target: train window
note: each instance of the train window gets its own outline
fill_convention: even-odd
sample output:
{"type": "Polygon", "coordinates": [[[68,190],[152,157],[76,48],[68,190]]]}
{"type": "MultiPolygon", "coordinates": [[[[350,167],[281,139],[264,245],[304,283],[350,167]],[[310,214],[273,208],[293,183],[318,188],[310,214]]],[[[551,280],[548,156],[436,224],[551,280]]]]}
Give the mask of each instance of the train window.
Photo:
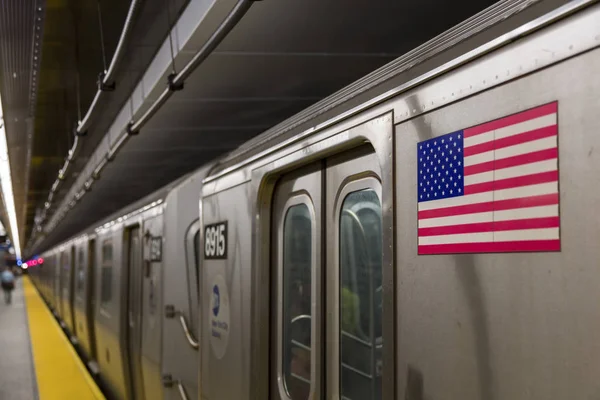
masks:
{"type": "Polygon", "coordinates": [[[69,257],[68,252],[64,251],[61,255],[62,259],[62,263],[63,273],[64,274],[63,279],[67,282],[64,287],[68,289],[69,275],[70,264],[69,261],[69,257]]]}
{"type": "Polygon", "coordinates": [[[383,344],[382,337],[382,236],[381,205],[375,190],[365,189],[348,194],[342,205],[340,220],[340,308],[340,348],[341,394],[343,398],[354,399],[381,399],[381,368],[383,344]]]}
{"type": "Polygon", "coordinates": [[[311,216],[307,204],[300,204],[289,207],[285,216],[283,234],[283,312],[282,319],[283,325],[282,334],[283,346],[282,350],[283,360],[282,370],[285,387],[291,399],[307,399],[310,393],[311,375],[311,296],[312,274],[312,251],[313,241],[311,216]]]}
{"type": "Polygon", "coordinates": [[[83,249],[79,249],[77,263],[77,293],[81,293],[84,287],[85,274],[84,265],[84,253],[83,249]]]}
{"type": "Polygon", "coordinates": [[[198,219],[191,224],[186,233],[185,238],[185,256],[186,264],[187,286],[187,292],[190,309],[190,320],[192,333],[197,332],[198,324],[198,311],[200,268],[200,250],[201,248],[199,243],[200,235],[200,223],[198,219]]]}
{"type": "Polygon", "coordinates": [[[101,276],[101,296],[100,300],[101,306],[111,301],[112,295],[112,263],[113,259],[112,248],[112,240],[104,240],[102,247],[102,253],[101,276]]]}
{"type": "Polygon", "coordinates": [[[196,276],[195,274],[196,288],[199,293],[199,267],[200,269],[199,262],[199,249],[200,243],[199,245],[200,235],[200,230],[197,230],[194,236],[194,256],[195,268],[196,276]]]}

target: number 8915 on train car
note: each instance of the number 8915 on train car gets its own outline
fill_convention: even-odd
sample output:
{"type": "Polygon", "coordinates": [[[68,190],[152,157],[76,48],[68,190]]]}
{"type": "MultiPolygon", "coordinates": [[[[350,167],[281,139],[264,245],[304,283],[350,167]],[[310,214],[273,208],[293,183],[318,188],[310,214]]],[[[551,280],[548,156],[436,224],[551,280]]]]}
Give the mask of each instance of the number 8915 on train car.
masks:
{"type": "Polygon", "coordinates": [[[224,222],[220,222],[215,224],[207,225],[205,229],[205,259],[227,259],[227,221],[224,222]]]}

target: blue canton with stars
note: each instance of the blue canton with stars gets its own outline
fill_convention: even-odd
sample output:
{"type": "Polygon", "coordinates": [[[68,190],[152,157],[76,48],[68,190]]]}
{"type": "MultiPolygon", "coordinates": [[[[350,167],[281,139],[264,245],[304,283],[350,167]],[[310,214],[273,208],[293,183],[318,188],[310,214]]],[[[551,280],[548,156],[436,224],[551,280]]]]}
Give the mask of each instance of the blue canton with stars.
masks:
{"type": "Polygon", "coordinates": [[[463,144],[463,131],[459,131],[417,143],[418,177],[418,202],[423,202],[453,197],[462,196],[464,191],[464,167],[463,144]]]}

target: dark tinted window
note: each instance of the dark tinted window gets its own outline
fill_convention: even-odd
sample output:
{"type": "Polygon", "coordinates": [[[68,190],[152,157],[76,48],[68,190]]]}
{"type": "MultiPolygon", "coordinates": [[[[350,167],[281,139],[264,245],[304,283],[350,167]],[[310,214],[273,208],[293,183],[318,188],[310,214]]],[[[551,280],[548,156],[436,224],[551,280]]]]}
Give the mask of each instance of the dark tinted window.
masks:
{"type": "Polygon", "coordinates": [[[101,279],[101,296],[100,300],[101,306],[111,301],[112,295],[112,264],[113,260],[112,247],[112,240],[107,240],[103,242],[102,249],[101,279]]]}
{"type": "Polygon", "coordinates": [[[291,399],[296,400],[308,398],[310,392],[311,376],[311,301],[312,279],[312,252],[313,240],[311,215],[307,204],[299,204],[288,208],[284,221],[283,244],[283,344],[282,348],[283,360],[283,377],[286,389],[291,399]]]}
{"type": "Polygon", "coordinates": [[[77,264],[77,273],[76,278],[77,292],[79,293],[83,291],[85,279],[85,260],[84,253],[83,249],[79,249],[78,253],[77,264]]]}
{"type": "Polygon", "coordinates": [[[369,189],[350,193],[343,202],[340,219],[340,284],[340,319],[341,393],[343,398],[371,400],[381,399],[381,365],[383,344],[382,339],[382,241],[381,208],[379,198],[374,190],[369,189]]]}
{"type": "Polygon", "coordinates": [[[196,276],[195,276],[197,289],[199,292],[199,267],[200,269],[199,262],[199,254],[200,244],[199,246],[200,231],[198,230],[194,236],[194,256],[195,268],[196,276]]]}

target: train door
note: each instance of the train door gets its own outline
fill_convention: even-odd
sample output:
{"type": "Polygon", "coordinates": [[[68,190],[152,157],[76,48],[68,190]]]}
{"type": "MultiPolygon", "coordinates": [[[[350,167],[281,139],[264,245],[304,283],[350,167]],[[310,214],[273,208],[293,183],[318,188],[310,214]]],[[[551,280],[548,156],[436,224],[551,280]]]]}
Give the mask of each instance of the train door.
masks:
{"type": "Polygon", "coordinates": [[[382,398],[382,353],[383,349],[382,320],[382,303],[383,299],[382,280],[383,265],[381,187],[380,179],[376,174],[379,168],[373,153],[346,155],[329,160],[327,167],[326,214],[326,227],[330,229],[326,240],[327,254],[327,315],[334,316],[326,321],[327,343],[335,344],[326,350],[329,357],[326,362],[329,382],[339,382],[339,387],[328,388],[328,398],[339,398],[355,400],[378,400],[382,398]]]}
{"type": "Polygon", "coordinates": [[[62,320],[66,327],[68,328],[70,335],[75,335],[72,313],[72,302],[71,298],[72,292],[72,282],[71,253],[72,249],[70,248],[61,252],[61,263],[60,267],[61,271],[61,283],[60,306],[61,304],[60,315],[62,320]]]}
{"type": "Polygon", "coordinates": [[[272,232],[274,276],[273,283],[273,309],[271,375],[271,398],[285,400],[327,399],[377,400],[382,398],[381,371],[383,343],[382,338],[382,249],[381,184],[378,175],[379,166],[375,155],[367,149],[359,149],[286,176],[280,182],[275,191],[272,232]]]}
{"type": "Polygon", "coordinates": [[[86,303],[85,292],[85,283],[86,279],[85,274],[86,273],[85,266],[85,255],[83,245],[82,243],[80,247],[76,249],[77,257],[75,261],[75,280],[74,303],[75,333],[81,344],[89,355],[87,335],[87,327],[84,323],[85,301],[86,303]]]}
{"type": "Polygon", "coordinates": [[[58,279],[58,289],[59,289],[57,298],[58,308],[59,315],[62,321],[62,324],[65,324],[64,320],[65,316],[64,297],[64,290],[66,278],[64,277],[67,275],[65,269],[66,260],[66,256],[65,251],[61,251],[58,256],[59,259],[57,275],[58,279]]]}
{"type": "Polygon", "coordinates": [[[68,302],[67,306],[69,310],[69,317],[70,331],[72,336],[77,336],[75,316],[75,294],[76,260],[76,251],[75,246],[71,246],[69,254],[69,266],[68,289],[68,302]]]}
{"type": "Polygon", "coordinates": [[[51,256],[52,260],[53,282],[53,303],[55,311],[59,316],[61,312],[61,274],[62,264],[61,253],[56,253],[51,256]]]}
{"type": "Polygon", "coordinates": [[[95,317],[95,304],[96,298],[95,294],[96,258],[96,239],[91,239],[88,244],[88,250],[86,291],[85,311],[87,330],[89,332],[90,348],[90,358],[93,360],[97,360],[96,348],[95,329],[94,325],[95,317]]]}
{"type": "Polygon", "coordinates": [[[144,398],[141,362],[141,344],[142,336],[141,299],[142,281],[143,277],[142,273],[140,228],[137,226],[128,230],[126,235],[127,245],[128,278],[127,321],[127,335],[128,369],[130,380],[130,387],[131,399],[142,399],[144,398]]]}
{"type": "Polygon", "coordinates": [[[274,274],[272,294],[274,299],[272,311],[273,322],[271,349],[272,381],[271,393],[277,394],[271,398],[279,399],[306,400],[313,393],[312,398],[318,398],[323,381],[321,372],[323,359],[321,346],[323,333],[321,284],[322,260],[323,249],[321,238],[323,228],[321,211],[323,200],[322,190],[323,172],[322,164],[319,163],[284,178],[277,187],[274,199],[272,236],[274,274]]]}
{"type": "Polygon", "coordinates": [[[161,340],[163,315],[161,311],[162,297],[162,238],[163,220],[161,215],[144,218],[143,235],[141,242],[143,258],[141,261],[143,274],[141,278],[141,298],[142,302],[140,307],[141,319],[141,357],[142,375],[144,386],[145,399],[164,399],[161,377],[161,340]]]}

